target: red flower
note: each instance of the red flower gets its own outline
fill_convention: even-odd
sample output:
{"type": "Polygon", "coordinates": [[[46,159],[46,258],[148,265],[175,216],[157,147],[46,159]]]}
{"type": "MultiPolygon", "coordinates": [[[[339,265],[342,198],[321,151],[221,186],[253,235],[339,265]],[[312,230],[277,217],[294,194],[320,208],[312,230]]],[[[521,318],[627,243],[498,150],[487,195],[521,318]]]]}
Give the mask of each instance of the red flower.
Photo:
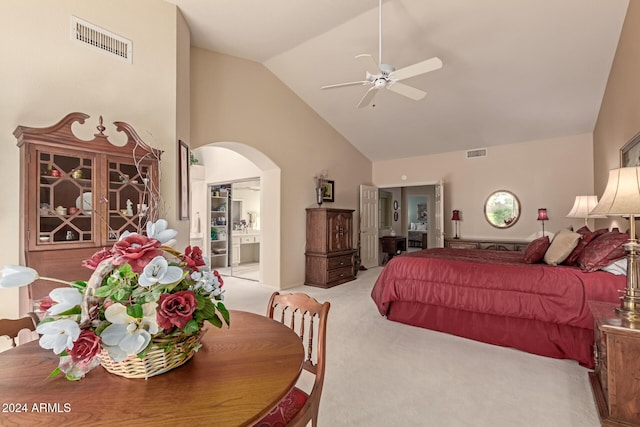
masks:
{"type": "Polygon", "coordinates": [[[194,271],[197,271],[199,266],[204,266],[205,262],[202,255],[202,250],[197,246],[192,247],[188,246],[185,250],[184,260],[189,268],[194,271]]]}
{"type": "Polygon", "coordinates": [[[73,362],[78,362],[91,359],[99,353],[101,349],[101,339],[91,330],[84,329],[86,330],[82,330],[78,338],[74,343],[73,348],[67,351],[71,357],[73,362]]]}
{"type": "Polygon", "coordinates": [[[193,314],[197,307],[197,304],[194,292],[189,290],[177,292],[173,294],[162,294],[158,300],[157,319],[158,326],[164,330],[169,330],[174,326],[180,328],[184,328],[188,321],[193,318],[193,314]]]}
{"type": "Polygon", "coordinates": [[[222,277],[218,271],[216,270],[214,270],[213,273],[214,275],[217,279],[219,283],[219,286],[221,289],[224,283],[222,277]]]}
{"type": "Polygon", "coordinates": [[[46,311],[53,306],[54,302],[49,296],[46,296],[39,301],[39,311],[43,311],[42,312],[46,311]]]}
{"type": "Polygon", "coordinates": [[[111,249],[103,248],[97,252],[89,259],[82,262],[83,266],[93,270],[95,270],[102,261],[109,258],[113,257],[113,253],[111,249]]]}
{"type": "Polygon", "coordinates": [[[113,265],[120,266],[128,263],[134,272],[141,273],[145,266],[154,258],[162,254],[162,251],[158,248],[161,246],[161,242],[155,239],[151,239],[145,236],[138,234],[132,234],[117,242],[113,248],[114,258],[113,265]]]}

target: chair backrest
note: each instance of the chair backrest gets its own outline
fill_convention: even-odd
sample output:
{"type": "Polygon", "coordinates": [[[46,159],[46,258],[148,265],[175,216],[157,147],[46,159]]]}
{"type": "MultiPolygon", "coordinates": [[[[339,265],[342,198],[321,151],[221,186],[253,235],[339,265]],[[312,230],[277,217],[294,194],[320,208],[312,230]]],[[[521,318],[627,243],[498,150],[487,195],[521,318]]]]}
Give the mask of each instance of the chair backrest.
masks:
{"type": "Polygon", "coordinates": [[[36,314],[30,311],[25,317],[18,319],[0,319],[0,336],[8,336],[11,340],[12,347],[16,347],[16,339],[20,331],[25,330],[35,331],[37,325],[39,320],[36,314]]]}
{"type": "Polygon", "coordinates": [[[291,422],[295,425],[300,421],[304,421],[303,425],[307,425],[305,420],[314,419],[313,426],[317,417],[324,380],[326,348],[326,324],[330,306],[329,302],[320,303],[315,299],[303,293],[281,294],[275,291],[270,299],[267,311],[267,316],[288,326],[300,336],[305,350],[305,358],[302,368],[316,376],[307,403],[301,412],[291,422]],[[310,412],[306,416],[303,412],[310,412]]]}

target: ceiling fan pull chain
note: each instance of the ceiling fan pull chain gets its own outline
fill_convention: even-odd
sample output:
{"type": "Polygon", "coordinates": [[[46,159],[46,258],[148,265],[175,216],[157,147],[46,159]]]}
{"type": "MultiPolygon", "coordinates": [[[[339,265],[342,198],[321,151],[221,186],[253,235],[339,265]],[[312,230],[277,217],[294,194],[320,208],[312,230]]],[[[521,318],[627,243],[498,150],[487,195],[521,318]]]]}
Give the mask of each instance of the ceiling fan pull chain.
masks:
{"type": "Polygon", "coordinates": [[[382,55],[382,0],[379,0],[379,61],[378,65],[383,64],[382,55]]]}

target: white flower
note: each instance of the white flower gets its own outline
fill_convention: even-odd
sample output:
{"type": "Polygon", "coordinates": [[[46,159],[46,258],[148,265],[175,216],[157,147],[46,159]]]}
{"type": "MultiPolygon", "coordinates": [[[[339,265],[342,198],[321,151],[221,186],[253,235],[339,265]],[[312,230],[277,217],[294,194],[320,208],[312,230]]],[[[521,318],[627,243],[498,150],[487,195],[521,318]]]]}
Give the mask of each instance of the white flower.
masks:
{"type": "Polygon", "coordinates": [[[74,320],[68,319],[61,319],[49,322],[41,323],[36,327],[36,332],[43,335],[42,336],[39,341],[40,347],[47,349],[53,349],[55,354],[60,354],[66,349],[73,349],[73,342],[78,339],[80,332],[79,326],[74,320]]]}
{"type": "Polygon", "coordinates": [[[157,283],[162,284],[168,284],[176,282],[182,279],[183,272],[181,268],[176,266],[169,266],[167,260],[162,256],[157,256],[146,265],[139,277],[139,285],[145,287],[151,286],[157,283]]]}
{"type": "Polygon", "coordinates": [[[164,244],[169,244],[172,239],[177,235],[177,230],[166,228],[168,227],[168,223],[165,219],[161,219],[155,222],[147,222],[147,237],[155,239],[159,241],[164,244]]]}
{"type": "Polygon", "coordinates": [[[220,288],[220,284],[218,279],[212,272],[206,271],[202,272],[198,271],[191,274],[191,278],[196,283],[192,286],[192,290],[196,290],[201,289],[210,294],[210,296],[216,297],[224,292],[220,288]]]}
{"type": "Polygon", "coordinates": [[[121,234],[120,235],[118,240],[120,241],[124,240],[128,236],[137,234],[139,233],[131,232],[126,230],[121,234]]]}
{"type": "Polygon", "coordinates": [[[151,340],[151,336],[159,331],[156,320],[156,302],[150,302],[142,305],[143,313],[142,319],[135,318],[127,314],[126,307],[119,303],[112,304],[105,311],[105,316],[106,320],[112,323],[100,335],[103,343],[109,352],[112,359],[117,362],[124,360],[129,355],[133,355],[138,353],[145,349],[151,340]]]}
{"type": "Polygon", "coordinates": [[[2,276],[0,279],[0,288],[9,288],[26,286],[39,278],[37,271],[31,268],[27,267],[12,265],[6,265],[4,269],[0,270],[2,276]]]}
{"type": "Polygon", "coordinates": [[[83,295],[75,288],[56,288],[51,291],[49,295],[52,300],[57,303],[46,311],[51,315],[57,315],[82,304],[83,295]]]}

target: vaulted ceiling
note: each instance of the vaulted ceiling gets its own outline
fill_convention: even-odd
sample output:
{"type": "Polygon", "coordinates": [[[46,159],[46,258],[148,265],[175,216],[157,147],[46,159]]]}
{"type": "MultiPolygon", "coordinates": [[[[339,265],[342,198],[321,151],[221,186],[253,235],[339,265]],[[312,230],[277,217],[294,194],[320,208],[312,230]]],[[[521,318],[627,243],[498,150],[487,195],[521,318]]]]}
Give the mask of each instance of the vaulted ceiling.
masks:
{"type": "Polygon", "coordinates": [[[407,157],[593,132],[629,0],[385,0],[382,7],[382,61],[399,69],[435,56],[444,61],[442,69],[408,79],[404,83],[428,92],[424,99],[415,101],[387,90],[378,91],[374,107],[355,108],[369,86],[353,86],[323,90],[320,86],[365,80],[365,72],[354,56],[368,52],[377,62],[379,54],[378,32],[379,18],[378,0],[167,0],[179,6],[192,32],[192,45],[262,63],[313,109],[372,161],[407,157]]]}

